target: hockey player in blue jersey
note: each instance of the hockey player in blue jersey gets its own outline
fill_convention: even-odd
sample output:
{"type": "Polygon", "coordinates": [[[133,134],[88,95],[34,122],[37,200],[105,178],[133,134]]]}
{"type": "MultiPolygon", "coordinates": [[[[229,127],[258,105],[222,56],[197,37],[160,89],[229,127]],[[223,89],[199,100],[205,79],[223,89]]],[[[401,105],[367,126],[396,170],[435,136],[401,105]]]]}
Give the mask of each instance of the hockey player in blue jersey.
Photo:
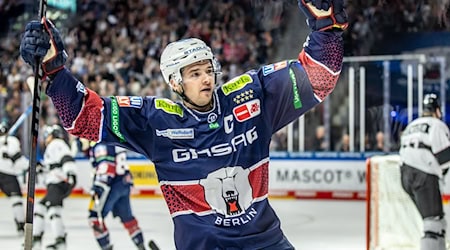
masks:
{"type": "Polygon", "coordinates": [[[102,250],[112,250],[113,246],[110,241],[109,233],[103,219],[112,211],[114,217],[119,217],[125,228],[128,232],[133,242],[139,250],[145,250],[143,235],[136,219],[133,215],[130,202],[130,190],[133,183],[131,174],[126,161],[126,150],[122,148],[102,143],[93,143],[89,151],[90,159],[95,171],[92,189],[92,198],[89,207],[89,225],[93,228],[95,237],[102,250]]]}
{"type": "Polygon", "coordinates": [[[43,73],[51,82],[46,91],[47,95],[51,98],[66,129],[73,135],[124,147],[142,154],[154,162],[161,190],[168,206],[174,225],[174,236],[176,249],[294,249],[281,230],[280,221],[268,201],[269,145],[272,134],[297,118],[325,99],[333,90],[341,71],[343,56],[343,40],[341,34],[348,24],[342,0],[299,0],[299,6],[306,16],[308,25],[312,30],[296,60],[287,60],[264,66],[257,70],[252,70],[221,85],[216,83],[216,76],[221,69],[209,47],[201,40],[194,38],[185,39],[171,43],[162,52],[160,66],[165,82],[182,98],[179,102],[157,97],[123,96],[101,97],[75,78],[64,65],[67,58],[62,40],[57,29],[47,20],[29,22],[20,46],[21,57],[30,65],[34,65],[36,56],[43,58],[41,66],[43,73]]]}

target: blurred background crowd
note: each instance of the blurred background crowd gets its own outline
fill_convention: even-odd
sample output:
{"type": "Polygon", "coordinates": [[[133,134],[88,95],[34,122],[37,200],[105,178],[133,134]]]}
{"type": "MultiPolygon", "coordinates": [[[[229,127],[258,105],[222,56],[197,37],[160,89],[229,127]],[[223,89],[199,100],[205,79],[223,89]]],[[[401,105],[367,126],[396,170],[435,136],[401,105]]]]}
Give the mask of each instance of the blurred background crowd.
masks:
{"type": "MultiPolygon", "coordinates": [[[[213,50],[222,67],[222,83],[250,69],[278,61],[281,50],[289,50],[291,59],[296,57],[305,38],[299,35],[297,51],[282,46],[293,15],[301,15],[296,0],[277,1],[273,0],[167,0],[163,1],[143,0],[74,0],[72,5],[49,8],[48,16],[63,34],[66,49],[69,55],[68,68],[90,88],[104,96],[115,95],[153,95],[176,98],[164,82],[159,70],[159,59],[162,49],[170,42],[186,37],[197,37],[203,39],[213,50]]],[[[446,10],[447,1],[421,0],[396,0],[392,1],[374,0],[351,0],[346,2],[350,25],[344,35],[346,56],[358,56],[376,54],[378,46],[391,32],[410,32],[448,31],[450,27],[446,10]]],[[[37,16],[36,1],[20,0],[0,0],[0,120],[13,125],[30,101],[28,80],[32,80],[33,73],[31,68],[23,62],[19,55],[19,43],[26,23],[37,16]]],[[[323,125],[323,115],[319,106],[306,115],[305,150],[318,151],[334,150],[348,151],[348,135],[345,131],[345,126],[336,129],[337,133],[325,142],[326,129],[323,125]]],[[[60,122],[50,101],[42,94],[41,128],[60,122]]],[[[375,129],[365,140],[367,150],[383,150],[383,133],[375,129]]],[[[282,130],[274,136],[272,150],[286,150],[286,132],[282,130]]],[[[17,135],[24,143],[28,143],[27,138],[23,138],[20,129],[17,135]]]]}

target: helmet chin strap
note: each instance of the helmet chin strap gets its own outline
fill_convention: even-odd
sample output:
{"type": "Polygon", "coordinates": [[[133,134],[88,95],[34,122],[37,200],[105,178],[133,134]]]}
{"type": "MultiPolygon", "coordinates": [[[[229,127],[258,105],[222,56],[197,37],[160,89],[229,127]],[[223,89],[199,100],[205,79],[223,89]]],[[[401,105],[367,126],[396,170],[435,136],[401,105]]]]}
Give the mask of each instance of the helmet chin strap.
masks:
{"type": "Polygon", "coordinates": [[[181,92],[175,91],[174,92],[176,93],[185,101],[198,109],[203,110],[208,110],[205,108],[212,108],[212,97],[210,102],[204,105],[198,105],[196,104],[189,98],[184,94],[184,89],[181,83],[180,85],[182,90],[181,92]]]}

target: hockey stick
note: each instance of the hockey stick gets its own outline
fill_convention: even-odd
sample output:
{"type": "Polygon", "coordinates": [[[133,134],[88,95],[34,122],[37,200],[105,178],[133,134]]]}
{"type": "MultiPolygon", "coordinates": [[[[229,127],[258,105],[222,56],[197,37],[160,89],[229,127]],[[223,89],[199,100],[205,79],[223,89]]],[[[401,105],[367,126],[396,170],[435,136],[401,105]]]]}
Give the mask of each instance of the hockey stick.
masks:
{"type": "Polygon", "coordinates": [[[95,224],[93,227],[94,230],[99,233],[103,233],[104,231],[104,219],[102,215],[102,208],[98,208],[100,207],[100,202],[97,194],[95,194],[91,197],[94,201],[94,210],[97,214],[97,217],[99,224],[98,228],[95,224]]]}
{"type": "Polygon", "coordinates": [[[160,250],[160,249],[153,240],[150,240],[148,243],[148,247],[152,250],[160,250]]]}
{"type": "MultiPolygon", "coordinates": [[[[39,75],[40,63],[41,58],[36,57],[35,60],[34,76],[33,97],[32,110],[31,131],[30,150],[31,148],[29,163],[28,185],[27,192],[27,199],[26,214],[24,231],[25,235],[24,244],[24,250],[31,250],[33,242],[32,243],[33,237],[32,238],[33,230],[33,222],[35,190],[36,175],[37,155],[37,146],[39,127],[40,105],[41,83],[39,79],[39,75]]],[[[42,21],[46,14],[47,0],[39,0],[39,17],[42,21]]]]}

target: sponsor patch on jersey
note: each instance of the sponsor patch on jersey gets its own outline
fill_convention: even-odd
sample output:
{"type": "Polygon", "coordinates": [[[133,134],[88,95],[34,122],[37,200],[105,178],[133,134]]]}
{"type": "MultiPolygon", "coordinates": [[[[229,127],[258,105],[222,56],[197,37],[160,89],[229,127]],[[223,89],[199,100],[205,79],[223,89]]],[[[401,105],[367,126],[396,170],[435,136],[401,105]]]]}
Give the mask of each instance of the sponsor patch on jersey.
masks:
{"type": "Polygon", "coordinates": [[[178,116],[183,117],[183,113],[184,114],[183,110],[179,105],[168,99],[162,98],[158,99],[155,99],[155,108],[158,109],[165,111],[166,113],[178,115],[178,116]]]}
{"type": "Polygon", "coordinates": [[[289,73],[292,84],[293,90],[293,104],[295,109],[299,109],[302,108],[302,104],[299,92],[297,85],[296,77],[294,71],[291,69],[289,69],[289,73]]]}
{"type": "Polygon", "coordinates": [[[229,95],[229,94],[239,90],[245,87],[248,83],[252,83],[254,81],[253,80],[249,74],[243,74],[243,75],[236,77],[221,86],[221,88],[222,90],[225,95],[229,95]]]}
{"type": "Polygon", "coordinates": [[[288,62],[286,61],[282,61],[272,64],[263,66],[262,71],[263,71],[263,75],[266,76],[278,70],[285,68],[288,64],[288,62]]]}
{"type": "Polygon", "coordinates": [[[191,128],[188,128],[184,129],[172,129],[160,130],[156,129],[156,135],[159,136],[166,137],[170,139],[193,139],[194,137],[194,130],[191,128]]]}
{"type": "Polygon", "coordinates": [[[233,100],[236,104],[240,104],[250,100],[254,99],[254,93],[253,89],[249,89],[247,90],[242,92],[236,95],[233,99],[233,100]]]}
{"type": "Polygon", "coordinates": [[[137,108],[141,108],[143,104],[143,98],[138,96],[116,96],[116,97],[119,107],[128,107],[137,108]]]}
{"type": "Polygon", "coordinates": [[[257,116],[261,113],[260,101],[259,99],[255,99],[238,106],[233,109],[233,113],[235,117],[239,122],[243,122],[248,120],[257,116]]]}
{"type": "Polygon", "coordinates": [[[209,129],[216,129],[220,127],[220,125],[216,122],[212,123],[209,124],[209,129]]]}
{"type": "Polygon", "coordinates": [[[112,132],[119,138],[120,142],[126,142],[126,141],[122,133],[121,132],[120,125],[119,106],[116,98],[115,97],[111,97],[111,122],[112,132]]]}

